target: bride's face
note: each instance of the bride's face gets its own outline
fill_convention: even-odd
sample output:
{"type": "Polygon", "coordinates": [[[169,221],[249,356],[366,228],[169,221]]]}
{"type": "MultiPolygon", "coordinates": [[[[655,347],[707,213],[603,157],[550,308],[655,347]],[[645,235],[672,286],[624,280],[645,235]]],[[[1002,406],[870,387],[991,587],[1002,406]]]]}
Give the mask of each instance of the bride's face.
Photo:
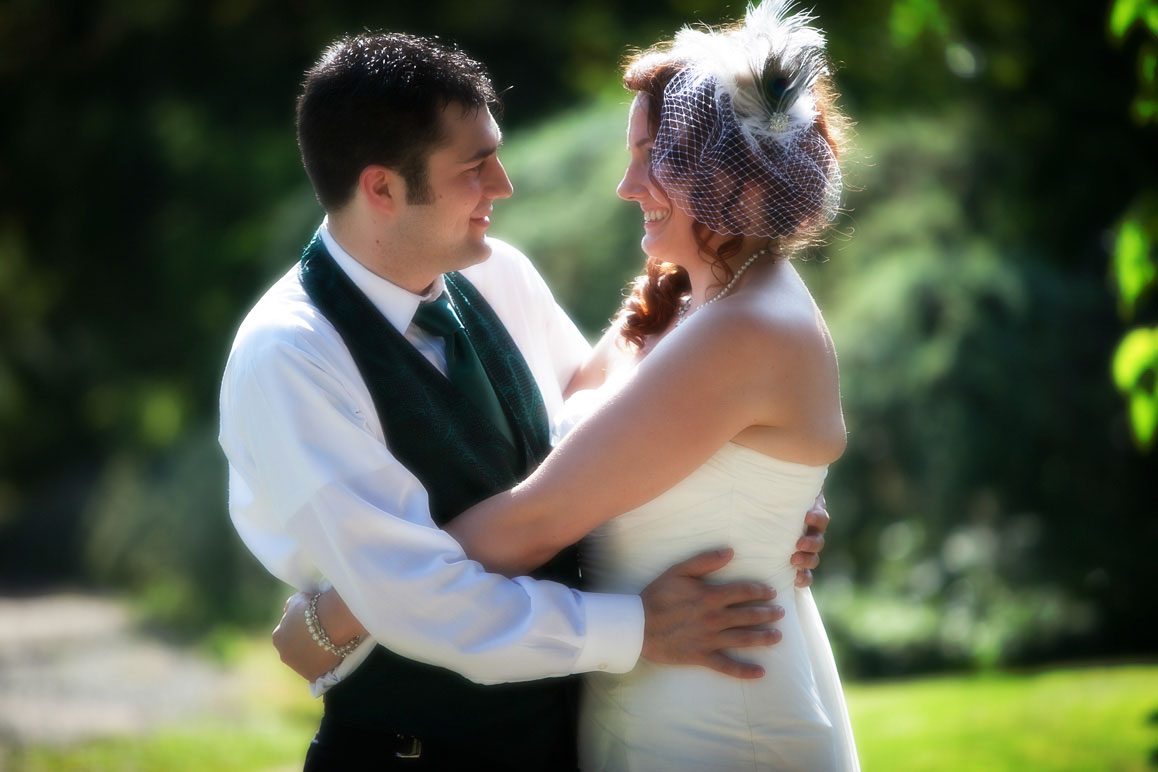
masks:
{"type": "Polygon", "coordinates": [[[680,265],[697,252],[692,228],[693,219],[672,203],[650,174],[650,163],[653,138],[650,131],[647,94],[637,94],[630,108],[627,131],[627,142],[631,160],[616,192],[622,199],[638,203],[642,211],[644,234],[641,245],[647,255],[680,265]]]}

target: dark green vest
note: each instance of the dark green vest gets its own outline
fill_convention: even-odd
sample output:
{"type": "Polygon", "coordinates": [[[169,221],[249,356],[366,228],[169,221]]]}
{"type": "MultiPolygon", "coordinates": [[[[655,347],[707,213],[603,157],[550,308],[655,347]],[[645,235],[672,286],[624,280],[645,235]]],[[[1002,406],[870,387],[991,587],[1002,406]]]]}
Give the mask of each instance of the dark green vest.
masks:
{"type": "MultiPolygon", "coordinates": [[[[526,362],[494,312],[469,281],[455,273],[445,275],[449,297],[496,390],[519,446],[515,448],[474,404],[440,373],[388,322],[331,258],[317,235],[303,252],[301,282],[314,304],[338,330],[370,392],[391,452],[420,480],[428,493],[432,517],[439,526],[479,501],[512,486],[529,474],[549,452],[549,432],[544,402],[526,362]]],[[[449,670],[408,660],[379,646],[355,672],[326,695],[323,732],[328,721],[353,729],[411,734],[431,743],[452,744],[474,749],[493,764],[521,770],[574,769],[575,681],[571,678],[481,687],[449,670]]],[[[561,554],[533,575],[577,586],[579,565],[573,549],[561,554]]]]}

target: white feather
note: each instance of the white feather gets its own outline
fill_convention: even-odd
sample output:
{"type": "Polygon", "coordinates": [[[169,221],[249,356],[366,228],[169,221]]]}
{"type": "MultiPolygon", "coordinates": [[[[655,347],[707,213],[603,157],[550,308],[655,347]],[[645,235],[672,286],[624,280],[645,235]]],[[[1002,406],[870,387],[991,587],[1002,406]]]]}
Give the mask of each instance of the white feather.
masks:
{"type": "Polygon", "coordinates": [[[825,38],[821,31],[809,25],[816,18],[806,12],[791,14],[791,0],[766,0],[758,5],[748,5],[744,23],[738,28],[716,32],[708,28],[684,27],[676,35],[670,54],[695,70],[697,78],[710,77],[715,79],[718,91],[729,95],[742,125],[754,139],[780,140],[811,125],[816,116],[813,88],[817,77],[823,73],[825,38]],[[764,92],[763,73],[770,63],[778,76],[787,78],[790,83],[799,86],[792,102],[773,106],[764,92]]]}

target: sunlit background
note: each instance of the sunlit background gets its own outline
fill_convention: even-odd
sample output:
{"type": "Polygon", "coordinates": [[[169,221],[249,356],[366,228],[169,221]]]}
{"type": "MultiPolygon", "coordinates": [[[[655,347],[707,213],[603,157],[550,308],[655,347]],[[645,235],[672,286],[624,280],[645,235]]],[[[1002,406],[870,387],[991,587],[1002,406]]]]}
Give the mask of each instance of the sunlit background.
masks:
{"type": "MultiPolygon", "coordinates": [[[[291,114],[303,72],[335,36],[374,27],[444,36],[487,63],[504,96],[505,162],[517,192],[496,207],[492,232],[526,250],[586,334],[598,335],[642,261],[638,211],[613,195],[623,167],[626,103],[616,69],[625,50],[669,37],[685,22],[735,19],[744,6],[703,0],[531,2],[508,0],[401,3],[236,0],[0,1],[0,719],[0,770],[287,770],[299,765],[319,709],[265,642],[287,590],[267,577],[238,541],[225,513],[224,461],[216,445],[216,393],[230,340],[247,307],[293,263],[321,216],[297,157],[291,114]]],[[[845,209],[827,243],[800,262],[838,345],[850,446],[825,485],[833,520],[816,590],[845,678],[865,770],[1144,770],[1158,768],[1158,533],[1154,428],[1158,415],[1158,131],[1158,1],[1027,3],[1020,0],[815,0],[819,23],[827,32],[842,107],[857,124],[846,167],[845,209]]]]}

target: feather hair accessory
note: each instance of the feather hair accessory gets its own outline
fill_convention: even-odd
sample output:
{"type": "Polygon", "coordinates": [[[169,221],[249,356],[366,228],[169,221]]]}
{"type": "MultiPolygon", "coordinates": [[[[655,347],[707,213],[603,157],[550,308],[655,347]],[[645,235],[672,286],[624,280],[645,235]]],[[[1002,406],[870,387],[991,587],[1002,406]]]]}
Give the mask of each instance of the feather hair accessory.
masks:
{"type": "Polygon", "coordinates": [[[818,80],[827,73],[824,37],[807,13],[790,13],[790,0],[765,0],[762,4],[748,7],[744,23],[727,29],[683,28],[668,49],[647,54],[637,66],[648,67],[670,61],[679,67],[664,89],[657,131],[652,146],[652,169],[658,181],[675,204],[717,233],[778,238],[816,231],[833,218],[840,200],[841,175],[834,151],[816,124],[819,111],[815,89],[818,80]]]}
{"type": "Polygon", "coordinates": [[[742,126],[754,140],[781,139],[785,133],[809,127],[817,114],[812,90],[820,76],[827,74],[824,33],[810,25],[816,18],[805,12],[791,14],[792,0],[766,0],[758,5],[749,5],[743,24],[731,29],[716,31],[706,28],[685,27],[677,33],[670,55],[689,64],[703,76],[714,78],[718,89],[730,98],[742,126]]]}

